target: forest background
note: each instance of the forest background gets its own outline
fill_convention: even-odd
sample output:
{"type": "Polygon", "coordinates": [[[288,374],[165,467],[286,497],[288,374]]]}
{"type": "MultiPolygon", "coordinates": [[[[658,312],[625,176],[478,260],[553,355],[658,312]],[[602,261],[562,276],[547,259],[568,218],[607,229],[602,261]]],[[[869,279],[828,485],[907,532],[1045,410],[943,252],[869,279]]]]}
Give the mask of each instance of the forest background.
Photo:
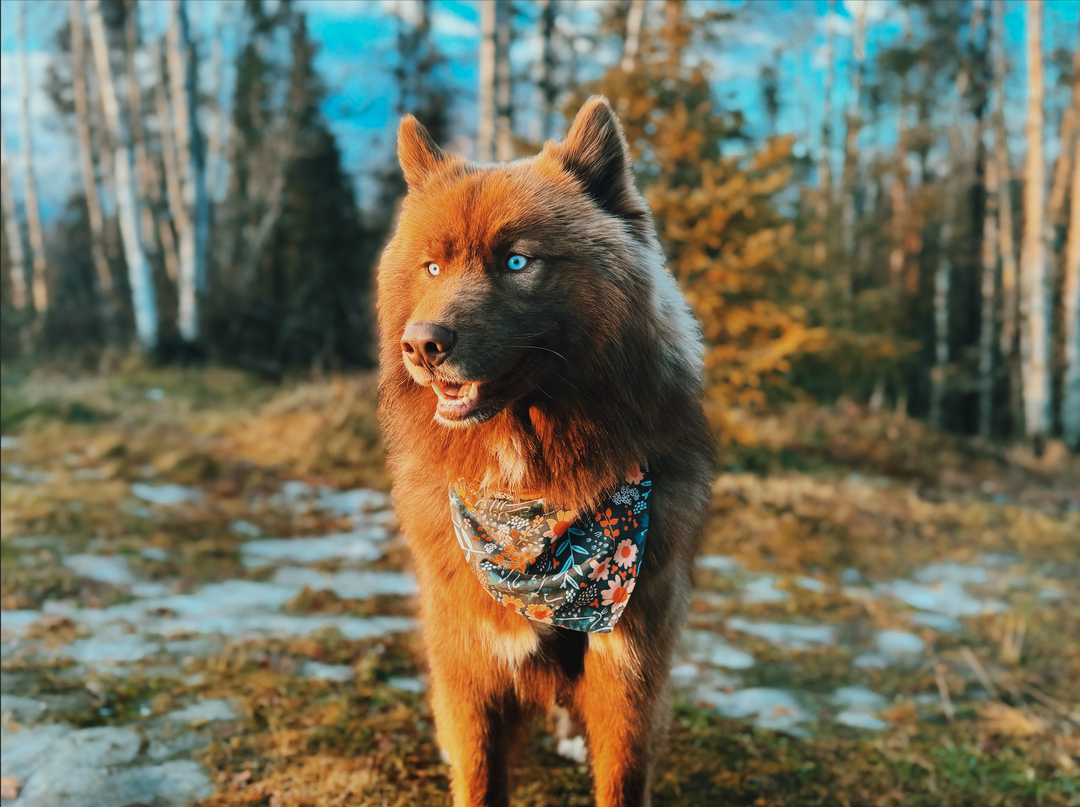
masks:
{"type": "Polygon", "coordinates": [[[448,149],[485,161],[529,155],[563,129],[582,98],[604,92],[621,114],[669,262],[706,333],[709,412],[724,440],[754,441],[739,412],[785,401],[850,399],[874,410],[893,409],[956,432],[1031,440],[1038,453],[1052,437],[1080,449],[1080,208],[1078,14],[1075,2],[622,2],[280,2],[158,3],[123,1],[27,4],[3,2],[3,360],[10,366],[55,362],[109,369],[135,351],[165,362],[213,360],[270,376],[369,368],[373,362],[373,277],[404,186],[391,154],[398,115],[412,111],[448,149]]]}

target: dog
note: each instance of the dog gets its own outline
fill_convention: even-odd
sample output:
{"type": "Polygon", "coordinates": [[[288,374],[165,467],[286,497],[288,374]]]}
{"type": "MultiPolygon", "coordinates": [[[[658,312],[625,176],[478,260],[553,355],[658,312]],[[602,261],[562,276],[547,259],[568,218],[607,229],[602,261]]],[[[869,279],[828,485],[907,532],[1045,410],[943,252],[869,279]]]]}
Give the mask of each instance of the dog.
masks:
{"type": "Polygon", "coordinates": [[[415,559],[437,735],[449,763],[455,807],[508,804],[507,758],[528,718],[559,704],[585,731],[597,806],[649,805],[655,764],[667,741],[669,663],[690,599],[692,566],[709,499],[713,444],[703,405],[701,332],[665,263],[648,207],[634,184],[631,155],[620,124],[607,99],[595,96],[582,107],[562,142],[548,141],[539,155],[505,164],[479,164],[444,153],[411,115],[399,124],[398,155],[408,187],[395,234],[384,251],[378,273],[380,348],[380,412],[400,522],[415,559]]]}

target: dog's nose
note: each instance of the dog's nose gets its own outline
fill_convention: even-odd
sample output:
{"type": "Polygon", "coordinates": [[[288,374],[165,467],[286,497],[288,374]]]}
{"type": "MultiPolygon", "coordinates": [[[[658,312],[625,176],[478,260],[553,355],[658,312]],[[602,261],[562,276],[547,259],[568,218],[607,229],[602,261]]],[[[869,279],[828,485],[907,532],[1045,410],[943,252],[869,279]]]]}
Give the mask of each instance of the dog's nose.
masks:
{"type": "Polygon", "coordinates": [[[411,323],[406,329],[401,340],[402,351],[410,362],[416,366],[425,365],[432,369],[442,363],[448,356],[456,340],[455,332],[433,322],[420,321],[411,323]]]}

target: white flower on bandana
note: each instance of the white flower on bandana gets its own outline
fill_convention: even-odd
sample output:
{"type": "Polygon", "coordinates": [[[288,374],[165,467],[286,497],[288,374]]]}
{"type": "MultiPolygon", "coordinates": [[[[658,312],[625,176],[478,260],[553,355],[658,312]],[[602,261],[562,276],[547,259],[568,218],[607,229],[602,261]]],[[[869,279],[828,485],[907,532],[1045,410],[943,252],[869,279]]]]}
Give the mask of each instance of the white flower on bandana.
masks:
{"type": "Polygon", "coordinates": [[[618,611],[625,607],[636,583],[636,577],[624,582],[617,577],[615,577],[608,582],[608,588],[602,592],[602,604],[611,607],[613,611],[618,611]]]}
{"type": "Polygon", "coordinates": [[[588,575],[589,580],[607,580],[609,576],[609,559],[604,559],[602,561],[590,560],[589,562],[592,568],[588,575]]]}
{"type": "Polygon", "coordinates": [[[625,569],[630,568],[636,560],[638,555],[638,549],[631,539],[625,539],[620,542],[615,551],[613,559],[618,566],[625,569]]]}

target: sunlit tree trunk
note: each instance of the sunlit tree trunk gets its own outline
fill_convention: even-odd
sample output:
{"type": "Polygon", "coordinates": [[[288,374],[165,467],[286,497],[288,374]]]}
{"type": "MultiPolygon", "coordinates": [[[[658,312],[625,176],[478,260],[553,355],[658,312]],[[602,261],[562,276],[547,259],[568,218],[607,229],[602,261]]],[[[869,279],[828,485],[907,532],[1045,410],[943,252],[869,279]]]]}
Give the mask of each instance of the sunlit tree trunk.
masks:
{"type": "Polygon", "coordinates": [[[214,84],[214,125],[211,129],[207,142],[207,178],[208,194],[211,200],[217,199],[220,193],[222,169],[225,163],[223,156],[228,141],[229,119],[221,99],[223,83],[223,40],[229,6],[223,6],[218,9],[218,20],[212,47],[211,62],[211,72],[214,84]]]}
{"type": "Polygon", "coordinates": [[[1024,180],[1024,228],[1021,248],[1020,279],[1021,353],[1025,433],[1035,444],[1036,452],[1040,451],[1048,432],[1050,385],[1049,362],[1049,297],[1047,283],[1047,266],[1043,228],[1045,201],[1045,169],[1043,149],[1044,85],[1042,46],[1042,0],[1028,0],[1027,38],[1028,56],[1028,112],[1026,130],[1027,151],[1024,180]]]}
{"type": "Polygon", "coordinates": [[[113,165],[118,216],[128,270],[136,328],[139,340],[147,350],[156,347],[158,340],[158,316],[152,271],[143,248],[138,211],[138,194],[134,169],[134,159],[130,129],[120,105],[113,79],[108,42],[99,0],[87,0],[88,21],[93,53],[107,124],[115,146],[113,165]]]}
{"type": "Polygon", "coordinates": [[[23,238],[9,174],[8,161],[4,135],[0,130],[0,197],[3,207],[5,241],[11,263],[9,274],[12,306],[17,310],[24,310],[27,305],[27,268],[23,238]]]}
{"type": "Polygon", "coordinates": [[[1077,138],[1073,149],[1072,176],[1070,195],[1070,213],[1064,263],[1063,302],[1065,346],[1065,370],[1061,418],[1065,441],[1073,451],[1080,451],[1080,138],[1077,138]]]}
{"type": "Polygon", "coordinates": [[[515,154],[512,125],[512,74],[509,54],[512,31],[511,6],[509,2],[497,2],[496,8],[496,160],[507,161],[514,159],[515,154]]]}
{"type": "Polygon", "coordinates": [[[26,3],[21,0],[18,9],[17,36],[20,54],[21,144],[23,159],[24,201],[33,267],[31,294],[34,310],[41,315],[48,309],[47,261],[33,165],[33,146],[30,113],[30,91],[29,60],[27,55],[25,23],[26,3]]]}
{"type": "Polygon", "coordinates": [[[125,21],[126,46],[125,51],[128,79],[126,83],[129,114],[131,120],[136,173],[140,197],[141,232],[145,248],[152,253],[157,253],[159,242],[167,277],[175,283],[178,273],[178,261],[175,240],[171,226],[164,216],[159,214],[161,199],[160,177],[155,163],[149,156],[143,119],[142,92],[137,78],[136,55],[139,51],[138,6],[136,0],[128,0],[125,21]]]}
{"type": "Polygon", "coordinates": [[[185,339],[193,342],[199,338],[199,302],[206,292],[206,272],[209,223],[209,202],[206,191],[205,152],[197,117],[197,63],[191,42],[186,3],[182,0],[172,0],[173,19],[169,29],[169,68],[171,83],[173,120],[175,125],[186,225],[180,233],[179,312],[179,330],[185,339]]]}
{"type": "Polygon", "coordinates": [[[621,67],[626,73],[634,70],[637,56],[640,46],[642,28],[646,2],[642,0],[632,0],[627,14],[626,31],[623,56],[621,62],[621,67]]]}
{"type": "Polygon", "coordinates": [[[481,21],[481,34],[479,76],[479,115],[477,135],[477,160],[483,163],[492,162],[495,152],[497,29],[496,23],[497,7],[496,0],[484,0],[480,3],[481,21]]]}
{"type": "Polygon", "coordinates": [[[85,34],[81,0],[71,0],[69,8],[71,47],[73,95],[76,120],[78,155],[90,230],[91,256],[95,267],[104,321],[110,324],[115,313],[113,280],[105,246],[105,227],[94,160],[89,114],[89,104],[85,71],[87,63],[86,57],[85,34]]]}
{"type": "Polygon", "coordinates": [[[1011,188],[1011,173],[1004,113],[1004,81],[1006,70],[1004,42],[1004,0],[993,0],[993,63],[995,106],[993,120],[998,187],[998,220],[999,252],[1001,263],[1001,316],[1000,349],[1008,377],[1009,410],[1012,430],[1016,433],[1021,427],[1023,416],[1019,362],[1016,354],[1018,306],[1018,270],[1014,234],[1011,188]]]}

